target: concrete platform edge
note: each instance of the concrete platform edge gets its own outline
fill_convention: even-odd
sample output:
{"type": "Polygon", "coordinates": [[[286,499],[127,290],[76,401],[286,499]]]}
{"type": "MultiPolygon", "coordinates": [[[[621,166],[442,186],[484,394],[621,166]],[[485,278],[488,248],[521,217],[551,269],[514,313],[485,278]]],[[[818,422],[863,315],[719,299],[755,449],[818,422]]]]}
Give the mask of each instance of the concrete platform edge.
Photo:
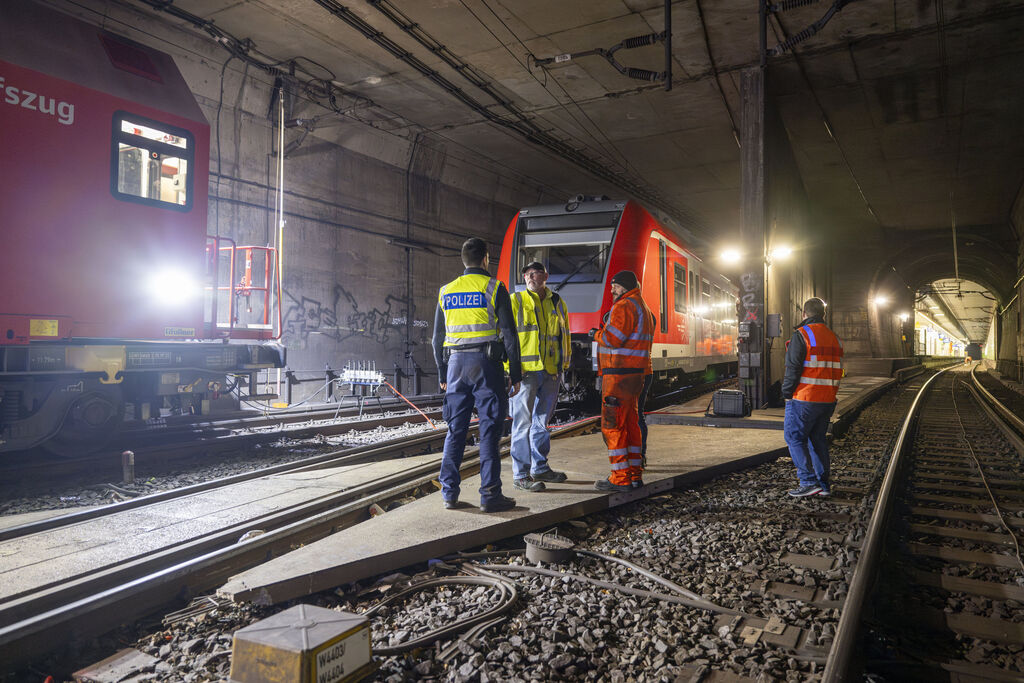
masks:
{"type": "Polygon", "coordinates": [[[301,597],[376,575],[516,535],[544,529],[566,521],[672,490],[688,488],[704,483],[720,476],[766,463],[788,454],[786,447],[771,450],[677,475],[626,493],[596,496],[565,507],[520,517],[446,538],[443,543],[430,542],[314,572],[304,577],[305,581],[297,581],[293,578],[252,589],[231,590],[230,583],[218,590],[218,594],[237,602],[250,601],[260,605],[270,605],[301,597]]]}

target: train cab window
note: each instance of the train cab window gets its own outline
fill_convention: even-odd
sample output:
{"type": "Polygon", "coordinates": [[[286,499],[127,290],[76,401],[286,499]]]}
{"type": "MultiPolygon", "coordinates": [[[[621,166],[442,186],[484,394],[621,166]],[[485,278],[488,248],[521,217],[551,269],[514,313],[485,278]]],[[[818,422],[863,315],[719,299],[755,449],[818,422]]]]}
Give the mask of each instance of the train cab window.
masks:
{"type": "Polygon", "coordinates": [[[192,202],[192,175],[194,151],[194,141],[191,134],[182,129],[123,112],[116,112],[113,124],[111,191],[119,199],[138,202],[180,210],[190,210],[192,202]]]}
{"type": "Polygon", "coordinates": [[[524,266],[535,261],[545,264],[549,274],[548,284],[557,284],[567,280],[573,283],[588,283],[601,282],[605,271],[614,229],[563,232],[527,233],[521,237],[515,271],[518,283],[523,284],[521,271],[524,266]]]}
{"type": "Polygon", "coordinates": [[[674,263],[674,283],[673,292],[674,310],[678,313],[685,314],[687,309],[686,302],[686,284],[687,276],[685,267],[678,263],[674,263]]]}

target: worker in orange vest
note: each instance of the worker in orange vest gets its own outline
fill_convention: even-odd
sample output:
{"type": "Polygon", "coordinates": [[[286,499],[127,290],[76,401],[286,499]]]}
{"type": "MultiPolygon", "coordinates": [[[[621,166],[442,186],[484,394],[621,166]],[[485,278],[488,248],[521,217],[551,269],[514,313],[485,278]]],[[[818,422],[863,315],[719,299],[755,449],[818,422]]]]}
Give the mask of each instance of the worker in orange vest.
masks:
{"type": "Polygon", "coordinates": [[[826,434],[835,408],[840,381],[843,375],[842,365],[843,349],[841,341],[824,322],[826,303],[817,297],[805,301],[803,308],[804,320],[796,326],[791,340],[787,342],[786,367],[782,385],[782,393],[785,400],[784,437],[798,473],[799,487],[788,492],[793,497],[830,496],[830,463],[826,434]]]}
{"type": "Polygon", "coordinates": [[[598,356],[602,388],[602,433],[608,450],[611,472],[609,478],[595,481],[595,489],[611,492],[625,491],[642,486],[642,437],[638,416],[638,399],[644,387],[644,373],[649,364],[653,337],[653,316],[641,296],[637,277],[632,271],[621,271],[611,278],[613,305],[605,322],[595,336],[598,346],[598,356]]]}

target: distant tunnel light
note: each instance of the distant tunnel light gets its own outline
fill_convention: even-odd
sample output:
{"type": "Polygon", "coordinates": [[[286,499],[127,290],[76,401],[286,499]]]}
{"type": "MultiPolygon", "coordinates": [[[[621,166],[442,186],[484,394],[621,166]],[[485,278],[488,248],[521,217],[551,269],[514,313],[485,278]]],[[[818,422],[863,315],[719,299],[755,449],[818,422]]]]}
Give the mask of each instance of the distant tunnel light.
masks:
{"type": "Polygon", "coordinates": [[[193,301],[200,293],[200,284],[184,270],[168,269],[153,274],[149,279],[147,288],[150,295],[157,304],[167,307],[180,306],[186,305],[193,301]]]}
{"type": "Polygon", "coordinates": [[[889,302],[888,296],[882,295],[876,295],[872,301],[874,305],[882,307],[886,306],[889,302]]]}
{"type": "Polygon", "coordinates": [[[790,246],[782,245],[784,246],[779,246],[772,249],[769,255],[773,261],[783,261],[789,258],[793,254],[793,250],[790,246]]]}
{"type": "Polygon", "coordinates": [[[900,320],[903,322],[907,322],[910,318],[910,314],[906,312],[904,312],[899,315],[900,320]]]}
{"type": "Polygon", "coordinates": [[[742,259],[742,254],[738,249],[731,248],[721,251],[720,258],[724,263],[731,264],[738,264],[742,259]]]}

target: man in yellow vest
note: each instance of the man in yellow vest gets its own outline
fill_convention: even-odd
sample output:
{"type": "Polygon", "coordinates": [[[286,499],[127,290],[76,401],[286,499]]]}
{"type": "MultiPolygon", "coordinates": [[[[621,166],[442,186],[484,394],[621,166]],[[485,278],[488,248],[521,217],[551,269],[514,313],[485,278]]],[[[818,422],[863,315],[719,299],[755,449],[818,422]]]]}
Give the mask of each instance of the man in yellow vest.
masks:
{"type": "Polygon", "coordinates": [[[507,411],[507,395],[514,396],[519,390],[521,379],[520,351],[509,296],[505,287],[487,271],[489,263],[486,243],[478,238],[470,238],[462,245],[462,259],[466,268],[463,275],[442,287],[439,292],[432,345],[439,373],[440,388],[444,392],[443,417],[448,425],[439,477],[445,509],[459,509],[460,472],[471,415],[475,406],[479,417],[480,505],[484,513],[509,510],[515,507],[515,500],[501,494],[499,441],[507,411]],[[506,391],[503,362],[507,357],[512,388],[506,391]]]}
{"type": "Polygon", "coordinates": [[[785,375],[782,384],[782,394],[786,401],[784,424],[784,437],[798,473],[799,487],[788,492],[791,497],[830,496],[830,461],[826,437],[831,417],[836,406],[837,394],[842,374],[843,344],[824,322],[825,302],[818,298],[810,298],[803,306],[804,320],[797,325],[791,339],[787,344],[785,375]]]}
{"type": "Polygon", "coordinates": [[[513,471],[513,484],[516,489],[533,492],[544,491],[546,482],[563,483],[567,477],[565,473],[551,470],[547,460],[551,442],[548,426],[557,402],[561,373],[568,369],[571,361],[571,336],[566,304],[557,294],[546,287],[548,274],[542,262],[532,262],[522,270],[527,289],[513,293],[511,300],[519,341],[523,374],[522,390],[511,400],[513,425],[511,439],[511,452],[513,471]]]}

